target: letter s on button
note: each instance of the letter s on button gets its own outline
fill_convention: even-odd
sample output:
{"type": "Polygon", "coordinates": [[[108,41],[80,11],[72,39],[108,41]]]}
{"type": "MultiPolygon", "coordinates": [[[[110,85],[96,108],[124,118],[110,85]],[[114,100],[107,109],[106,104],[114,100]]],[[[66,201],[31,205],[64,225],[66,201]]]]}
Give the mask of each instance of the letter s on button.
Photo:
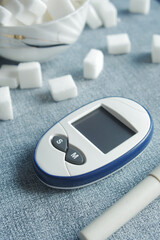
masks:
{"type": "Polygon", "coordinates": [[[63,143],[63,139],[59,139],[58,141],[57,139],[57,144],[59,144],[63,143]]]}

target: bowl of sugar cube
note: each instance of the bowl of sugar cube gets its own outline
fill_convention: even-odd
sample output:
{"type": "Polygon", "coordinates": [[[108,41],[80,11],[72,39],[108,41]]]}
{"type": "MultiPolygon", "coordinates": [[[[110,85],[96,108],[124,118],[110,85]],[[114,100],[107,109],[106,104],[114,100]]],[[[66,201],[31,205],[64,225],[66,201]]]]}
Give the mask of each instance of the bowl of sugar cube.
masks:
{"type": "Polygon", "coordinates": [[[44,62],[52,59],[61,53],[76,41],[82,32],[86,22],[88,7],[88,0],[0,0],[0,56],[15,61],[22,62],[35,61],[44,62]]]}

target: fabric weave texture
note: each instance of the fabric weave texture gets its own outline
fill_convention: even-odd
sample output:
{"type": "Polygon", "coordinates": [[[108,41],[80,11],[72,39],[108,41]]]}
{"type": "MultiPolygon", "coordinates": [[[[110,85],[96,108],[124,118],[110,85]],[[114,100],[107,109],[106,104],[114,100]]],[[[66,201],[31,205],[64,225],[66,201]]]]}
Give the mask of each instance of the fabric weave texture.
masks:
{"type": "MultiPolygon", "coordinates": [[[[42,64],[44,83],[43,88],[31,90],[11,90],[11,95],[13,104],[14,116],[14,121],[0,121],[0,240],[78,240],[78,232],[122,197],[150,173],[160,162],[160,64],[151,64],[151,43],[153,34],[160,34],[160,5],[158,1],[151,0],[151,11],[149,15],[144,15],[130,14],[128,11],[128,0],[112,1],[119,10],[119,16],[121,20],[118,24],[118,27],[108,29],[102,28],[92,31],[87,26],[78,41],[68,50],[63,54],[49,62],[42,64]],[[119,171],[103,180],[84,188],[70,191],[55,190],[47,187],[38,180],[34,172],[32,163],[37,142],[45,131],[57,122],[61,118],[83,105],[100,98],[110,96],[120,96],[132,99],[138,102],[149,110],[154,122],[154,134],[151,142],[142,154],[135,159],[128,165],[119,171]],[[75,80],[78,88],[79,94],[77,98],[56,103],[53,100],[49,92],[48,79],[62,76],[67,74],[71,74],[75,80]],[[92,47],[103,51],[105,58],[104,70],[97,80],[84,80],[83,75],[83,59],[92,47]],[[130,37],[132,45],[132,49],[131,53],[126,55],[112,56],[107,53],[106,40],[106,34],[128,33],[130,37]]],[[[160,240],[160,197],[148,206],[134,218],[109,238],[111,240],[160,240]]],[[[13,62],[0,58],[0,65],[5,64],[14,64],[13,62]]]]}

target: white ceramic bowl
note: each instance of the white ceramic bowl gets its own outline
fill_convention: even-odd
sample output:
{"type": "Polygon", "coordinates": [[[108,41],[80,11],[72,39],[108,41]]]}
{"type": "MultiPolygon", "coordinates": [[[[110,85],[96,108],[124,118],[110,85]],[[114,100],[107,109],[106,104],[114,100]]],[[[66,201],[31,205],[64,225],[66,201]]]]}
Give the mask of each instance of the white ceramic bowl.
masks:
{"type": "Polygon", "coordinates": [[[26,26],[10,27],[0,27],[0,56],[11,60],[18,61],[24,61],[22,62],[31,61],[38,61],[43,62],[51,59],[55,57],[61,53],[77,40],[84,28],[86,20],[88,8],[88,0],[82,0],[82,6],[71,14],[55,21],[52,21],[37,25],[26,26]]]}

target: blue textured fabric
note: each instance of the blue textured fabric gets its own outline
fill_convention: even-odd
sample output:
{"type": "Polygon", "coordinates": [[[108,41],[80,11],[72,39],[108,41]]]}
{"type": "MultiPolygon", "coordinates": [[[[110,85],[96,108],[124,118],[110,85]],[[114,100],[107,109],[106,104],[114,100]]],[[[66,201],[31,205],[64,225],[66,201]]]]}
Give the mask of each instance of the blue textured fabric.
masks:
{"type": "MultiPolygon", "coordinates": [[[[133,14],[128,13],[128,0],[123,0],[119,1],[113,0],[118,9],[121,21],[116,28],[107,29],[103,28],[93,31],[86,27],[86,28],[79,40],[66,52],[52,61],[42,64],[44,83],[43,89],[27,90],[12,90],[11,95],[13,103],[14,117],[13,121],[0,122],[0,240],[78,240],[77,234],[80,230],[112,205],[126,193],[147,176],[150,171],[160,164],[160,65],[151,63],[151,59],[150,55],[152,34],[160,34],[160,4],[156,1],[151,1],[152,5],[150,14],[146,16],[133,14]],[[154,123],[154,134],[151,142],[144,152],[128,165],[116,173],[97,183],[81,189],[70,191],[63,191],[50,189],[44,185],[36,178],[32,164],[35,146],[40,137],[51,125],[55,124],[58,120],[77,108],[93,100],[108,96],[121,96],[133,99],[146,107],[151,113],[154,123]],[[67,74],[72,74],[78,87],[79,95],[77,98],[57,103],[53,102],[52,98],[49,92],[48,79],[61,76],[67,74]],[[104,71],[97,80],[84,80],[82,68],[83,59],[91,48],[97,48],[103,51],[105,58],[104,71]],[[129,55],[116,56],[108,55],[106,45],[106,34],[124,33],[125,31],[129,34],[132,44],[132,51],[129,55]]],[[[160,197],[148,206],[134,218],[108,239],[112,240],[160,240],[160,197]]],[[[2,58],[1,57],[0,64],[12,63],[2,58]]]]}

